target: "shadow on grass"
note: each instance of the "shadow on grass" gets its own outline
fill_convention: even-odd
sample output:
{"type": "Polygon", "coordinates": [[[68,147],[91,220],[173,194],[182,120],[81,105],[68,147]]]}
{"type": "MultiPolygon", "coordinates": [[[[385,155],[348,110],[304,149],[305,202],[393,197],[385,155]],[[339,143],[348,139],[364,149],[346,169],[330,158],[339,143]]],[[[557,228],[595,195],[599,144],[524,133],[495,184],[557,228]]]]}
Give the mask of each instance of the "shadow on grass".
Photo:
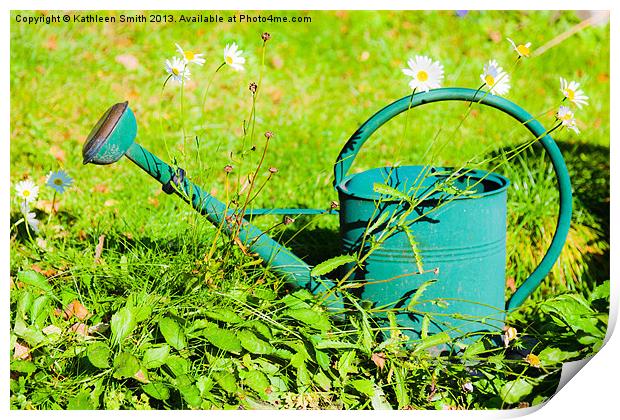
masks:
{"type": "MultiPolygon", "coordinates": [[[[589,290],[609,278],[610,167],[609,160],[609,147],[580,142],[566,142],[561,140],[558,144],[567,166],[573,189],[573,212],[570,232],[559,263],[552,269],[561,275],[557,280],[567,286],[569,290],[589,290]]],[[[557,185],[549,160],[540,144],[536,143],[511,162],[510,167],[500,168],[499,172],[505,173],[512,183],[509,193],[509,226],[522,225],[523,231],[511,231],[518,242],[532,241],[535,253],[540,253],[533,262],[527,260],[528,253],[517,252],[516,261],[509,262],[509,274],[519,278],[524,276],[523,271],[530,272],[540,259],[546,243],[550,242],[557,218],[557,185]]],[[[514,149],[514,146],[493,152],[492,157],[500,156],[514,149]]],[[[564,287],[557,289],[551,287],[550,292],[555,293],[562,291],[564,287]]]]}

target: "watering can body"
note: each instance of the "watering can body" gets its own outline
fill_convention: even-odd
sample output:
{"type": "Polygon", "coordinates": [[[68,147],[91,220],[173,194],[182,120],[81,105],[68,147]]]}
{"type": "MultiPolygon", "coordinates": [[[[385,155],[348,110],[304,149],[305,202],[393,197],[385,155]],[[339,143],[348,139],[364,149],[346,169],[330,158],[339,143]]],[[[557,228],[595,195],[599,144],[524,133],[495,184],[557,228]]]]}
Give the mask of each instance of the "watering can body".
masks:
{"type": "MultiPolygon", "coordinates": [[[[354,275],[350,279],[362,285],[356,291],[362,300],[369,301],[377,322],[387,323],[381,313],[397,310],[397,323],[412,339],[421,336],[426,315],[429,334],[445,331],[454,336],[474,332],[498,330],[503,324],[506,312],[518,307],[541,282],[557,260],[569,230],[572,207],[571,185],[567,169],[557,145],[538,121],[517,105],[505,99],[476,90],[460,88],[442,88],[405,97],[383,108],[358,128],[341,150],[334,168],[334,185],[340,197],[340,215],[343,252],[350,254],[365,254],[369,227],[374,224],[372,235],[379,235],[390,228],[379,217],[403,214],[408,230],[394,231],[360,263],[347,267],[354,275]],[[378,168],[352,175],[346,175],[361,146],[381,125],[397,115],[421,105],[441,101],[457,101],[474,102],[503,111],[523,124],[544,147],[554,167],[560,194],[560,208],[555,234],[545,255],[538,266],[513,295],[508,304],[504,304],[506,244],[506,192],[510,182],[500,175],[479,170],[457,170],[424,166],[404,166],[396,168],[378,168]],[[403,195],[409,196],[413,188],[412,200],[387,200],[376,193],[374,184],[384,184],[403,195]],[[469,195],[455,194],[446,189],[426,194],[448,177],[456,191],[470,191],[469,195]]],[[[162,184],[165,192],[176,194],[251,252],[257,254],[275,271],[281,274],[292,284],[322,295],[328,308],[338,311],[343,309],[342,282],[314,276],[309,265],[248,221],[245,214],[238,214],[186,178],[184,170],[169,165],[136,143],[137,127],[135,118],[126,102],[114,105],[104,114],[88,136],[82,151],[85,163],[104,165],[113,163],[125,156],[162,184]]],[[[310,214],[299,209],[290,213],[310,214]]]]}
{"type": "Polygon", "coordinates": [[[380,325],[387,327],[386,310],[395,312],[398,325],[411,338],[418,338],[427,333],[447,332],[451,336],[501,330],[507,312],[516,308],[535,290],[558,258],[569,230],[572,207],[571,185],[566,165],[556,144],[539,122],[523,109],[508,100],[484,92],[460,88],[443,88],[402,98],[379,111],[364,123],[349,139],[338,156],[334,170],[334,185],[340,197],[340,227],[343,252],[364,257],[346,268],[354,274],[352,280],[362,283],[357,296],[369,303],[380,325]],[[506,225],[506,205],[509,180],[496,173],[470,169],[436,168],[427,165],[372,169],[351,175],[346,175],[361,147],[378,128],[397,115],[422,105],[442,101],[461,101],[477,103],[497,109],[513,117],[532,133],[548,154],[556,174],[560,196],[558,221],[553,239],[539,265],[506,303],[505,299],[506,225]],[[396,198],[381,194],[373,185],[385,185],[398,191],[396,198]],[[388,221],[397,220],[405,229],[390,229],[389,223],[381,223],[388,214],[388,221]],[[444,184],[447,176],[453,192],[442,189],[434,191],[433,186],[444,184]],[[374,247],[371,238],[381,238],[386,231],[391,233],[374,247]],[[410,200],[399,199],[404,195],[410,196],[410,200]]]}
{"type": "MultiPolygon", "coordinates": [[[[403,166],[395,168],[376,168],[346,177],[338,187],[340,203],[340,226],[343,251],[350,254],[370,253],[360,268],[350,264],[346,269],[356,271],[351,281],[362,281],[362,286],[356,290],[360,299],[370,302],[374,308],[396,309],[396,320],[405,333],[415,339],[420,338],[423,317],[428,316],[428,326],[425,332],[430,334],[446,331],[459,336],[468,333],[501,329],[505,311],[504,287],[506,252],[506,199],[509,181],[500,175],[483,171],[470,171],[454,180],[459,190],[472,192],[474,196],[452,196],[443,192],[437,192],[416,203],[413,211],[407,211],[411,204],[394,198],[385,199],[371,188],[375,183],[386,184],[404,193],[409,189],[408,181],[418,180],[421,185],[416,194],[421,195],[453,174],[456,169],[419,166],[403,166]],[[388,236],[375,251],[371,250],[370,236],[381,239],[382,235],[388,236]],[[389,228],[396,222],[406,226],[409,231],[397,230],[389,235],[389,228]],[[423,293],[416,297],[416,291],[424,287],[423,293]],[[368,226],[377,226],[369,233],[368,226]]],[[[387,318],[378,310],[375,320],[384,327],[388,327],[387,318]]]]}

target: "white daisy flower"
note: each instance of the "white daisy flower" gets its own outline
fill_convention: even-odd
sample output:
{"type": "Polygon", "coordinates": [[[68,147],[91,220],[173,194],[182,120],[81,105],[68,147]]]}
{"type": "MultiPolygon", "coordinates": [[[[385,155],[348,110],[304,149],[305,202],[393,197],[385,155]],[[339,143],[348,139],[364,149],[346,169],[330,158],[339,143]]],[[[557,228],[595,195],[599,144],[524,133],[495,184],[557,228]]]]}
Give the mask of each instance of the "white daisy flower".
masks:
{"type": "Polygon", "coordinates": [[[28,224],[32,230],[36,233],[40,232],[39,231],[39,225],[40,221],[36,218],[36,214],[33,212],[29,212],[24,214],[25,219],[28,224]]]}
{"type": "Polygon", "coordinates": [[[165,69],[172,79],[180,83],[185,79],[188,80],[190,79],[190,71],[184,62],[184,61],[177,57],[174,57],[170,60],[166,60],[165,69]]]}
{"type": "Polygon", "coordinates": [[[511,44],[514,50],[518,53],[519,57],[526,57],[526,58],[530,56],[530,52],[531,42],[525,43],[527,44],[522,44],[516,45],[515,43],[512,39],[508,38],[507,39],[511,44]]]}
{"type": "Polygon", "coordinates": [[[578,82],[574,81],[568,82],[565,78],[560,77],[560,90],[566,99],[567,99],[581,109],[582,105],[588,105],[588,101],[589,97],[585,95],[578,82]]]}
{"type": "Polygon", "coordinates": [[[47,178],[46,185],[54,189],[59,193],[64,193],[65,189],[71,186],[74,180],[63,170],[58,171],[49,173],[47,178]]]}
{"type": "Polygon", "coordinates": [[[486,64],[484,65],[483,74],[480,75],[481,80],[489,87],[491,93],[497,95],[505,95],[510,89],[510,77],[497,62],[496,60],[491,60],[486,64]]]}
{"type": "Polygon", "coordinates": [[[438,61],[434,61],[430,58],[426,56],[416,56],[413,59],[409,59],[407,63],[409,67],[401,70],[406,75],[411,77],[412,79],[409,83],[410,89],[427,92],[431,89],[439,88],[444,77],[443,65],[438,61]]]}
{"type": "Polygon", "coordinates": [[[573,111],[569,107],[565,106],[560,106],[556,115],[557,119],[561,122],[562,126],[572,130],[579,135],[580,131],[576,125],[576,120],[575,120],[573,111]]]}
{"type": "Polygon", "coordinates": [[[188,50],[184,50],[179,44],[175,44],[178,52],[180,53],[183,58],[185,64],[193,63],[201,66],[205,63],[205,59],[203,58],[203,54],[197,53],[192,52],[194,51],[188,50]]]}
{"type": "Polygon", "coordinates": [[[37,198],[39,191],[39,187],[32,181],[29,179],[22,181],[18,182],[15,186],[15,192],[19,198],[27,203],[33,202],[37,198]]]}
{"type": "Polygon", "coordinates": [[[237,44],[233,42],[232,44],[227,44],[224,50],[224,62],[235,70],[238,71],[243,71],[244,69],[245,58],[241,55],[243,51],[238,49],[237,44]]]}

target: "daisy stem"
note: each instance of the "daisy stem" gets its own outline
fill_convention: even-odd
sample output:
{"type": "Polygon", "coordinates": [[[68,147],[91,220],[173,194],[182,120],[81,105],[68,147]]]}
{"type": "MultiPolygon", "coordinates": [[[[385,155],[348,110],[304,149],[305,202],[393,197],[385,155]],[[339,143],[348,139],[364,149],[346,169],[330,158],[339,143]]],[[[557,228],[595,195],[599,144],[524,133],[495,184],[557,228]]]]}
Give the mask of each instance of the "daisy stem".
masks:
{"type": "Polygon", "coordinates": [[[166,79],[163,84],[160,92],[159,115],[160,135],[163,140],[166,151],[170,160],[172,160],[172,156],[169,149],[163,127],[163,115],[162,117],[163,111],[163,95],[165,87],[167,83],[173,75],[169,75],[166,79]]]}
{"type": "Polygon", "coordinates": [[[49,224],[51,220],[52,216],[55,211],[55,203],[57,195],[57,191],[55,189],[54,193],[50,211],[47,223],[49,224]]]}
{"type": "MultiPolygon", "coordinates": [[[[226,63],[222,62],[217,68],[211,76],[209,80],[203,96],[201,107],[201,120],[205,122],[205,108],[206,102],[211,85],[214,80],[215,76],[218,72],[226,63]]],[[[203,125],[203,132],[207,130],[206,129],[203,125]]]]}
{"type": "MultiPolygon", "coordinates": [[[[181,131],[183,142],[183,150],[182,155],[186,164],[186,138],[184,118],[184,84],[186,78],[182,77],[180,88],[181,92],[180,93],[180,102],[181,124],[181,131]]],[[[185,67],[182,74],[184,75],[185,71],[185,67]]]]}
{"type": "Polygon", "coordinates": [[[29,225],[27,221],[27,215],[22,213],[23,215],[23,219],[27,234],[30,240],[30,241],[34,243],[34,240],[31,234],[29,225]]]}
{"type": "Polygon", "coordinates": [[[407,110],[407,112],[405,115],[405,121],[403,135],[403,140],[406,140],[407,136],[408,126],[409,112],[408,112],[411,108],[413,100],[416,90],[416,88],[414,88],[411,94],[410,99],[407,110]]]}

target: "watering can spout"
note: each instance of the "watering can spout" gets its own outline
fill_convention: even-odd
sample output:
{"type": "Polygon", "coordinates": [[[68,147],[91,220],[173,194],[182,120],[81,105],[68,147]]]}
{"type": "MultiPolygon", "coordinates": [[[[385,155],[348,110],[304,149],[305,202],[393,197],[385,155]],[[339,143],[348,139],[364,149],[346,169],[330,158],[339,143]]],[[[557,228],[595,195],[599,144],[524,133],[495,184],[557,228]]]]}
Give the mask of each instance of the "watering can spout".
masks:
{"type": "MultiPolygon", "coordinates": [[[[91,163],[99,165],[106,165],[116,162],[125,156],[162,184],[164,192],[175,193],[208,219],[214,225],[233,237],[232,239],[252,253],[258,254],[272,270],[282,275],[294,286],[306,288],[316,294],[330,289],[335,285],[331,281],[311,276],[311,267],[290,251],[232,210],[185,177],[185,171],[179,168],[173,168],[134,141],[137,134],[136,118],[126,102],[113,105],[106,111],[91,131],[83,147],[83,164],[91,163]]],[[[326,302],[331,309],[339,309],[343,306],[339,300],[334,303],[326,302]]]]}

